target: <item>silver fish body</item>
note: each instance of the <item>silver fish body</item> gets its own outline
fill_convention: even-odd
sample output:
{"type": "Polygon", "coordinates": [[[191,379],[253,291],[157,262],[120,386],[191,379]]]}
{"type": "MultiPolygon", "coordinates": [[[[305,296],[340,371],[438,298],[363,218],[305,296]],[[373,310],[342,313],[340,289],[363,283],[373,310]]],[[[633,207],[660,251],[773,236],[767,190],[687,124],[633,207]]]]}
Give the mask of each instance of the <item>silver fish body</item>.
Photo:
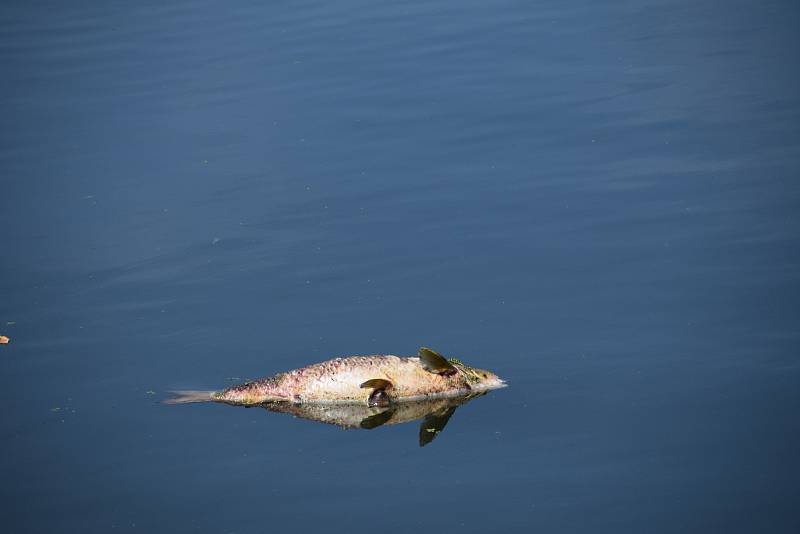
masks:
{"type": "Polygon", "coordinates": [[[368,403],[374,389],[363,385],[371,381],[380,381],[389,384],[386,394],[390,402],[399,402],[460,396],[504,387],[505,383],[494,373],[469,367],[455,360],[449,362],[452,368],[448,373],[430,372],[418,357],[402,357],[391,355],[372,355],[337,358],[262,379],[231,387],[212,395],[214,400],[236,404],[252,405],[266,402],[285,401],[297,403],[368,403]]]}

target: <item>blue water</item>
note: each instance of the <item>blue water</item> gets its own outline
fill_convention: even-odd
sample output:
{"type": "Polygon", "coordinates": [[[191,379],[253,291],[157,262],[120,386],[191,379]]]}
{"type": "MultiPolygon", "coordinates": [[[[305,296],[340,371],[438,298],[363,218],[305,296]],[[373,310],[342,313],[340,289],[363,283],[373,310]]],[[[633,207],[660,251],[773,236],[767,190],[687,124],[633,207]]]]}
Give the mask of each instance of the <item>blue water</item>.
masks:
{"type": "Polygon", "coordinates": [[[171,533],[378,532],[798,532],[800,365],[800,70],[800,9],[792,2],[649,0],[640,2],[302,1],[290,2],[5,2],[0,9],[0,334],[12,339],[0,348],[0,523],[4,532],[167,532],[171,533]],[[461,406],[435,441],[420,449],[417,423],[348,431],[279,414],[222,405],[163,406],[170,389],[213,389],[344,354],[414,354],[422,344],[500,374],[511,386],[461,406]]]}

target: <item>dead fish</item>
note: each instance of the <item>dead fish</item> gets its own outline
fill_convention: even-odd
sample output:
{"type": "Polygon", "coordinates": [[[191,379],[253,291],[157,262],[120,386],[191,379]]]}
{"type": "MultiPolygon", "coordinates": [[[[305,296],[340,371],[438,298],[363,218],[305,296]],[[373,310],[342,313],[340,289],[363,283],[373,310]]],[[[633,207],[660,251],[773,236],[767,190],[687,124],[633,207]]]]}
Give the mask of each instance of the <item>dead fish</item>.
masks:
{"type": "Polygon", "coordinates": [[[218,392],[202,391],[179,391],[166,403],[177,404],[208,401],[250,406],[270,402],[287,402],[299,404],[358,404],[375,407],[383,407],[399,403],[430,399],[459,397],[505,387],[506,383],[495,374],[486,370],[471,367],[454,358],[447,359],[433,350],[423,347],[418,351],[418,357],[402,357],[391,355],[356,356],[337,358],[259,380],[233,386],[218,392]]]}

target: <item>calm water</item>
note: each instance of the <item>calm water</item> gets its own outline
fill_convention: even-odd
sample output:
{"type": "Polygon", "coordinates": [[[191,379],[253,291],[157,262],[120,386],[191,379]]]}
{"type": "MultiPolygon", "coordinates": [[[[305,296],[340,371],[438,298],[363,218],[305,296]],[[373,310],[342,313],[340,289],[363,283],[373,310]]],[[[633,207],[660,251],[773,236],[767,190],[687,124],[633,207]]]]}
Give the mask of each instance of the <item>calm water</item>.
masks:
{"type": "Polygon", "coordinates": [[[292,2],[156,2],[6,2],[0,9],[0,229],[0,332],[12,340],[0,349],[0,520],[3,532],[168,532],[173,533],[376,532],[798,532],[800,375],[800,72],[797,67],[800,9],[789,1],[495,2],[309,0],[292,2]],[[417,423],[349,431],[262,410],[215,405],[166,406],[160,403],[170,389],[213,389],[342,354],[413,354],[421,344],[495,371],[512,385],[459,408],[437,440],[420,449],[417,423]]]}

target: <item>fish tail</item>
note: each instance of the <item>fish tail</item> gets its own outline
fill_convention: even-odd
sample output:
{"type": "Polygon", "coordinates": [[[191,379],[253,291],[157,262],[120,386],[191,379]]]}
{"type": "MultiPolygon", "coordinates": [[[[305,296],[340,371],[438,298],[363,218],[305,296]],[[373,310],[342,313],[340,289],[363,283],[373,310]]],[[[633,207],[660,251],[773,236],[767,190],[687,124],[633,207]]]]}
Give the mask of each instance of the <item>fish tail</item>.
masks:
{"type": "Polygon", "coordinates": [[[179,390],[169,392],[173,396],[164,400],[163,403],[172,405],[179,404],[210,402],[217,400],[215,396],[217,392],[213,391],[180,390],[179,390]]]}

